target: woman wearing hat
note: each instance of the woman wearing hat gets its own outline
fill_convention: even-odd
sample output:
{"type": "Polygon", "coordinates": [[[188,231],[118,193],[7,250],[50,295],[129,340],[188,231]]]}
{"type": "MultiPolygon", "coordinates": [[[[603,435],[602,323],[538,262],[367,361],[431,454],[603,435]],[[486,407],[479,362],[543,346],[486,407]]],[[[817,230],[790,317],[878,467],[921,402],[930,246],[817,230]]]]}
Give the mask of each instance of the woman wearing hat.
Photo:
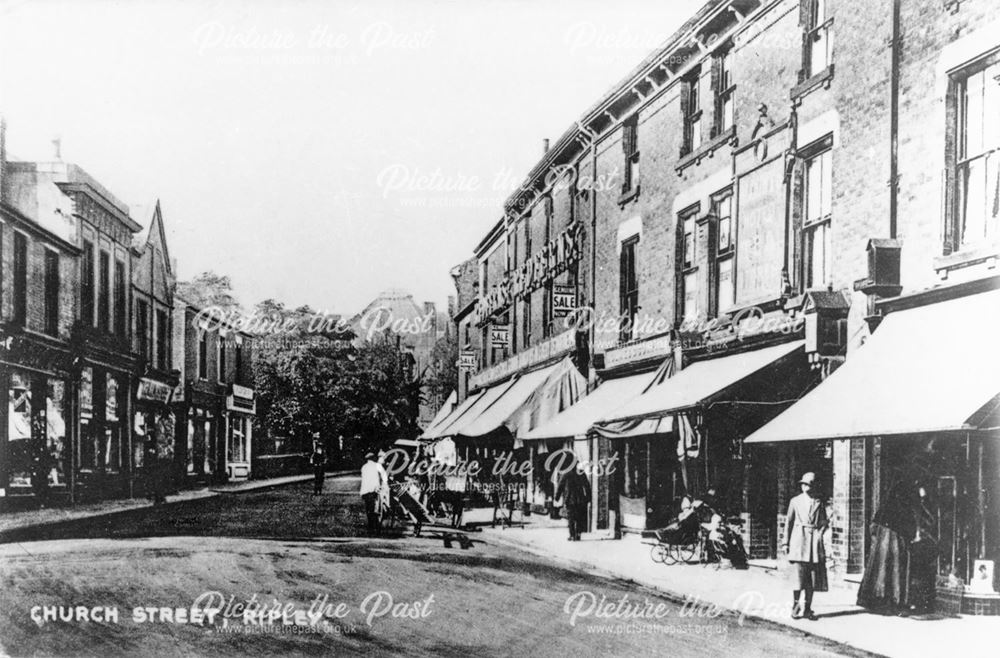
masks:
{"type": "Polygon", "coordinates": [[[797,587],[794,591],[792,617],[814,620],[816,617],[812,610],[812,598],[815,591],[827,591],[828,587],[824,553],[823,534],[828,524],[825,506],[815,492],[815,473],[809,472],[803,475],[799,483],[802,492],[790,500],[784,531],[784,547],[790,562],[797,566],[797,587]],[[804,594],[803,604],[800,608],[800,592],[804,594]]]}

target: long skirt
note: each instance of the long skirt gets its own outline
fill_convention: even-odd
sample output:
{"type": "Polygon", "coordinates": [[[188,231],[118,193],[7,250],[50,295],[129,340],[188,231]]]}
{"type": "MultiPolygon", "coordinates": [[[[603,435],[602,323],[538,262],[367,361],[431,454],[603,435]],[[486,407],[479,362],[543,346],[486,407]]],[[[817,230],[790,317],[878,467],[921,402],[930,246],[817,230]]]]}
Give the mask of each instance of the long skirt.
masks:
{"type": "Polygon", "coordinates": [[[908,564],[908,550],[907,541],[896,532],[884,526],[876,525],[857,600],[858,605],[871,609],[893,611],[906,605],[908,598],[907,570],[908,564]]]}

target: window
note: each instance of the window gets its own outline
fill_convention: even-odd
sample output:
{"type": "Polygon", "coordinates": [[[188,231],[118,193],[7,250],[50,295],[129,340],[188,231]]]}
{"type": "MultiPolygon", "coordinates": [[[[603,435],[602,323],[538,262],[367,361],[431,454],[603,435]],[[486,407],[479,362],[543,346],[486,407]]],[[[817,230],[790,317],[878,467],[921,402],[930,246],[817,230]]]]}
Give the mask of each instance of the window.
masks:
{"type": "Polygon", "coordinates": [[[803,43],[803,59],[802,80],[806,80],[827,70],[832,63],[832,19],[829,15],[829,0],[800,0],[800,22],[804,28],[803,43]]]}
{"type": "Polygon", "coordinates": [[[958,125],[954,173],[956,206],[952,231],[952,248],[976,247],[992,242],[998,235],[1000,211],[1000,122],[1000,55],[995,55],[962,72],[962,78],[957,81],[958,125]]]}
{"type": "Polygon", "coordinates": [[[632,114],[623,124],[623,134],[622,141],[624,156],[624,177],[622,188],[623,194],[636,188],[638,184],[638,176],[639,154],[637,140],[638,114],[632,114]]]}
{"type": "MultiPolygon", "coordinates": [[[[241,375],[243,368],[243,351],[242,338],[237,335],[234,350],[234,370],[235,368],[234,381],[237,383],[244,383],[241,375]]],[[[465,326],[466,338],[466,342],[468,342],[468,325],[465,326]]]]}
{"type": "Polygon", "coordinates": [[[734,126],[734,103],[733,99],[734,89],[731,73],[731,66],[732,52],[729,47],[718,51],[713,59],[712,86],[715,96],[713,130],[713,136],[723,134],[734,126]]]}
{"type": "Polygon", "coordinates": [[[163,310],[156,310],[156,361],[157,367],[161,370],[166,370],[169,366],[169,347],[168,342],[169,328],[169,324],[167,312],[163,310]]]}
{"type": "Polygon", "coordinates": [[[94,246],[92,242],[85,240],[83,243],[83,254],[81,280],[81,310],[83,322],[88,326],[94,326],[94,246]]]}
{"type": "Polygon", "coordinates": [[[198,375],[200,379],[207,379],[207,368],[208,342],[207,331],[200,328],[198,338],[199,342],[198,349],[198,375]]]}
{"type": "Polygon", "coordinates": [[[681,321],[693,319],[698,313],[698,287],[696,217],[700,208],[696,205],[679,214],[677,222],[677,272],[676,317],[681,321]]]}
{"type": "Polygon", "coordinates": [[[114,283],[115,302],[114,315],[114,332],[123,337],[126,333],[126,298],[125,265],[121,260],[115,260],[114,283]]]}
{"type": "Polygon", "coordinates": [[[681,156],[691,153],[699,149],[702,143],[702,127],[701,120],[702,114],[700,98],[700,69],[696,69],[682,81],[681,94],[681,110],[684,129],[681,156]]]}
{"type": "Polygon", "coordinates": [[[832,180],[832,151],[829,148],[807,158],[805,162],[803,240],[803,262],[804,282],[806,289],[824,287],[831,283],[831,259],[829,239],[831,212],[832,180]]]}
{"type": "Polygon", "coordinates": [[[81,379],[79,391],[80,417],[80,434],[79,451],[80,467],[84,470],[89,470],[94,468],[96,464],[96,457],[98,453],[95,448],[97,439],[94,432],[93,415],[93,397],[94,389],[93,385],[94,375],[92,367],[84,367],[81,372],[81,379]]]}
{"type": "Polygon", "coordinates": [[[530,293],[523,298],[521,305],[522,328],[521,332],[522,338],[522,347],[525,348],[529,347],[531,343],[531,325],[532,319],[531,296],[530,293]]]}
{"type": "Polygon", "coordinates": [[[45,332],[54,336],[58,334],[60,276],[59,267],[60,263],[58,253],[50,250],[45,250],[45,278],[44,282],[45,288],[45,332]]]}
{"type": "Polygon", "coordinates": [[[27,290],[28,246],[26,237],[18,232],[14,232],[13,295],[13,321],[15,325],[23,326],[26,322],[27,310],[27,290]]]}
{"type": "Polygon", "coordinates": [[[218,355],[217,364],[217,377],[219,382],[224,382],[226,377],[226,346],[227,338],[220,333],[217,340],[218,355]]]}
{"type": "Polygon", "coordinates": [[[146,300],[136,300],[136,333],[138,350],[141,357],[145,360],[150,360],[149,345],[150,347],[149,334],[149,308],[146,300]]]}
{"type": "Polygon", "coordinates": [[[638,311],[638,281],[636,259],[637,246],[639,239],[638,235],[621,242],[620,249],[620,331],[619,340],[623,343],[634,338],[635,321],[638,311]]]}
{"type": "Polygon", "coordinates": [[[101,251],[99,259],[99,276],[98,299],[98,306],[97,310],[98,314],[97,327],[103,331],[108,331],[109,327],[110,299],[110,255],[105,251],[101,251]]]}
{"type": "Polygon", "coordinates": [[[715,256],[715,305],[714,314],[724,313],[733,307],[735,300],[734,246],[732,212],[732,193],[727,191],[714,198],[713,204],[715,215],[717,219],[717,238],[715,256]]]}
{"type": "Polygon", "coordinates": [[[547,338],[552,335],[553,315],[552,311],[553,293],[553,285],[552,281],[548,281],[542,289],[543,336],[543,338],[547,338]]]}

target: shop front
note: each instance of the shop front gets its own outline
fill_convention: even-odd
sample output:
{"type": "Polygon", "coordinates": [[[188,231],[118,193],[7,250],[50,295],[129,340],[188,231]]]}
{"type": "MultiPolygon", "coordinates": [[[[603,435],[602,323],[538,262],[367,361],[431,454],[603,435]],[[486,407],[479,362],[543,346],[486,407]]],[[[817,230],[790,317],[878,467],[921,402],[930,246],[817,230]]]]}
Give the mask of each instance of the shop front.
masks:
{"type": "Polygon", "coordinates": [[[225,467],[228,480],[245,480],[251,476],[252,426],[256,408],[254,390],[248,387],[232,384],[226,399],[226,411],[224,419],[226,427],[226,460],[225,467]]]}
{"type": "Polygon", "coordinates": [[[164,381],[147,377],[138,379],[133,418],[133,459],[138,485],[137,493],[149,496],[175,490],[178,485],[174,464],[176,459],[175,440],[175,417],[170,405],[176,382],[164,381]]]}
{"type": "Polygon", "coordinates": [[[200,386],[188,383],[185,397],[175,405],[177,441],[177,460],[184,479],[190,483],[212,483],[224,481],[227,477],[226,468],[225,442],[226,438],[224,397],[212,391],[203,390],[200,386]]]}
{"type": "Polygon", "coordinates": [[[833,539],[835,556],[847,566],[844,578],[858,583],[873,549],[868,528],[878,510],[894,501],[905,500],[924,535],[932,539],[939,597],[964,612],[1000,614],[1000,596],[993,566],[1000,558],[1000,412],[1000,379],[997,374],[1000,350],[992,330],[1000,319],[1000,291],[994,290],[943,299],[941,291],[894,300],[870,338],[818,387],[747,439],[747,443],[769,449],[794,445],[799,452],[833,452],[833,513],[846,518],[847,533],[833,539]],[[929,349],[946,337],[948,349],[929,349]]]}
{"type": "Polygon", "coordinates": [[[0,495],[8,501],[5,507],[17,506],[17,497],[29,496],[41,499],[69,500],[71,491],[72,468],[70,397],[70,379],[59,373],[8,367],[5,363],[0,373],[0,384],[7,392],[7,402],[2,411],[4,432],[3,439],[0,443],[0,495]]]}
{"type": "Polygon", "coordinates": [[[130,378],[127,371],[119,370],[99,364],[88,362],[81,371],[79,395],[80,417],[80,439],[77,452],[79,473],[78,493],[80,500],[93,500],[112,497],[126,497],[131,495],[129,477],[132,472],[132,445],[129,418],[130,397],[128,393],[130,378]]]}

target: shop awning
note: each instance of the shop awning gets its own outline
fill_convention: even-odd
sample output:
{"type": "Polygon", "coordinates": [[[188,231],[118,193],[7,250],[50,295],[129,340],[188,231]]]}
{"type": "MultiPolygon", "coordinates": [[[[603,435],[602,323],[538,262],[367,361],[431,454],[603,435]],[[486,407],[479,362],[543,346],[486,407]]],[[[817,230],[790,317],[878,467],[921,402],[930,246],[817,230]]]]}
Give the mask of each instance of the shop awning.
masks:
{"type": "Polygon", "coordinates": [[[431,421],[425,429],[424,434],[431,433],[447,418],[448,418],[455,409],[457,404],[457,391],[453,390],[431,421]]]}
{"type": "Polygon", "coordinates": [[[694,363],[654,386],[613,413],[603,418],[601,423],[634,419],[659,418],[699,405],[712,399],[734,385],[795,352],[801,352],[805,341],[794,341],[779,345],[694,363]]]}
{"type": "Polygon", "coordinates": [[[573,439],[586,436],[590,429],[598,419],[617,410],[644,391],[653,381],[657,373],[650,372],[639,375],[635,375],[606,381],[576,403],[525,435],[523,440],[573,439]]]}
{"type": "Polygon", "coordinates": [[[472,422],[500,397],[513,383],[512,379],[480,391],[470,396],[431,433],[425,433],[422,438],[432,440],[456,435],[459,430],[472,422]]]}
{"type": "Polygon", "coordinates": [[[963,431],[976,428],[972,424],[1000,393],[1000,342],[997,338],[997,327],[1000,323],[1000,291],[993,291],[888,314],[866,342],[821,384],[788,409],[746,439],[746,443],[758,443],[893,435],[932,432],[963,431]]]}
{"type": "Polygon", "coordinates": [[[521,375],[491,404],[475,418],[455,429],[454,433],[468,438],[481,437],[505,426],[516,439],[532,424],[532,416],[540,423],[576,402],[585,391],[586,381],[568,357],[557,364],[521,375]]]}

